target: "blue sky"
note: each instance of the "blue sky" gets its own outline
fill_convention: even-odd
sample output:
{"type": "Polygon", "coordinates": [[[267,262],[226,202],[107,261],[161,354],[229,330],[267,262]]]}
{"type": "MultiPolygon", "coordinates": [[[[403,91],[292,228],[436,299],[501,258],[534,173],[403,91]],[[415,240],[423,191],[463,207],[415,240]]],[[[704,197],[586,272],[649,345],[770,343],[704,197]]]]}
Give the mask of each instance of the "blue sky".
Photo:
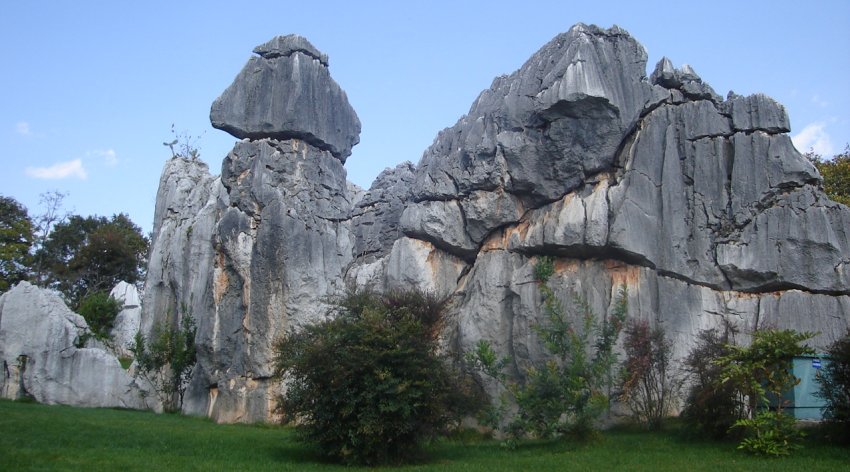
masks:
{"type": "Polygon", "coordinates": [[[649,70],[664,55],[678,67],[687,62],[723,97],[730,89],[739,94],[766,93],[785,105],[792,122],[792,135],[802,152],[812,147],[829,156],[842,150],[850,137],[850,1],[614,2],[592,1],[456,1],[222,2],[20,1],[2,0],[0,11],[0,194],[16,198],[38,215],[40,193],[50,190],[69,192],[65,207],[81,215],[126,213],[147,232],[151,230],[156,190],[162,166],[171,155],[161,142],[171,139],[170,127],[200,137],[201,156],[215,175],[236,139],[209,126],[209,107],[245,64],[253,47],[279,34],[300,33],[330,57],[330,73],[347,93],[363,124],[362,140],[346,163],[349,180],[366,188],[382,169],[407,160],[417,162],[440,128],[452,126],[496,76],[513,72],[549,39],[578,22],[624,27],[649,51],[649,70]]]}

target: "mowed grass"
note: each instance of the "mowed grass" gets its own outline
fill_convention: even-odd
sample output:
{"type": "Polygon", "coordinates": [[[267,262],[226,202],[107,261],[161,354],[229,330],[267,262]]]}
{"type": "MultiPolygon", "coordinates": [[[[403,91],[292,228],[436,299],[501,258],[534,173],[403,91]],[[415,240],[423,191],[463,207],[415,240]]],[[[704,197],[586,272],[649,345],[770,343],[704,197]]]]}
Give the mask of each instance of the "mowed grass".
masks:
{"type": "MultiPolygon", "coordinates": [[[[125,410],[89,409],[0,401],[0,471],[38,470],[133,471],[201,470],[205,471],[298,470],[361,470],[327,463],[312,449],[298,442],[292,428],[261,425],[219,425],[205,419],[125,410]]],[[[806,443],[806,447],[790,458],[772,459],[753,457],[736,451],[734,443],[689,441],[683,440],[674,432],[656,433],[621,429],[606,432],[597,440],[582,445],[567,441],[526,443],[511,451],[501,447],[497,441],[470,439],[442,440],[427,447],[427,456],[419,463],[403,467],[385,467],[383,470],[439,471],[595,471],[703,471],[850,471],[850,449],[823,444],[812,436],[806,443]]]]}

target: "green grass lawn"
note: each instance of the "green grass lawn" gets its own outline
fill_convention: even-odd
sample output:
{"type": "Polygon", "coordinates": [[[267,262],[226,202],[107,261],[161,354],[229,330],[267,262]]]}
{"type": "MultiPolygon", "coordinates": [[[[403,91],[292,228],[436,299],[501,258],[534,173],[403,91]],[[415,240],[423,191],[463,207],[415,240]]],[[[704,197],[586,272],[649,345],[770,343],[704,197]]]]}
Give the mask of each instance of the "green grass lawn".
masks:
{"type": "MultiPolygon", "coordinates": [[[[214,471],[287,470],[359,470],[326,463],[311,449],[297,442],[292,428],[258,425],[219,425],[205,419],[133,411],[52,406],[1,400],[0,405],[0,471],[37,470],[133,471],[192,470],[214,471]]],[[[427,447],[428,459],[420,464],[384,470],[494,471],[509,470],[541,472],[553,470],[700,471],[850,471],[850,449],[823,444],[812,436],[801,451],[791,458],[773,459],[752,457],[736,451],[733,443],[698,442],[681,440],[676,433],[649,433],[625,430],[604,432],[601,439],[592,443],[544,442],[525,444],[514,450],[507,450],[494,441],[444,440],[427,447]]]]}

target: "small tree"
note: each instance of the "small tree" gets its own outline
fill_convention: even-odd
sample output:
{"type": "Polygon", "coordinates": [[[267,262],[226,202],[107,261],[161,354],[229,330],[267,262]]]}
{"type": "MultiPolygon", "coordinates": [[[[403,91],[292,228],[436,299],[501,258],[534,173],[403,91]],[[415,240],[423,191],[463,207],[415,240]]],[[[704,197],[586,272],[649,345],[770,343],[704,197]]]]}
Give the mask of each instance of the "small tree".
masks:
{"type": "Polygon", "coordinates": [[[275,344],[275,374],[285,380],[285,394],[279,398],[278,409],[285,421],[294,421],[301,439],[317,445],[323,453],[344,463],[375,464],[402,462],[413,458],[423,441],[458,423],[462,415],[470,412],[475,405],[474,398],[438,351],[437,337],[443,302],[431,296],[417,292],[393,292],[385,294],[362,291],[350,293],[336,302],[337,311],[335,318],[290,332],[275,344]]]}
{"type": "Polygon", "coordinates": [[[43,249],[53,228],[58,224],[64,223],[70,214],[62,210],[63,201],[69,194],[55,190],[40,194],[39,202],[42,207],[42,213],[33,217],[34,231],[33,279],[36,284],[45,285],[49,283],[50,261],[46,259],[46,253],[43,249]]]}
{"type": "Polygon", "coordinates": [[[624,348],[626,358],[621,368],[620,398],[630,409],[635,419],[652,431],[661,429],[663,420],[674,408],[680,384],[673,374],[671,365],[672,353],[672,342],[667,338],[663,329],[659,325],[652,329],[646,320],[632,320],[627,325],[625,332],[624,348]]]}
{"type": "Polygon", "coordinates": [[[826,352],[829,360],[816,378],[819,383],[819,396],[825,400],[824,417],[835,433],[835,437],[841,439],[845,442],[850,443],[850,328],[843,336],[830,345],[826,352]]]}
{"type": "MultiPolygon", "coordinates": [[[[508,433],[514,439],[529,436],[541,438],[551,438],[571,434],[583,439],[595,430],[594,423],[608,407],[612,368],[616,361],[613,349],[624,323],[627,308],[625,287],[621,288],[612,316],[603,318],[600,323],[587,302],[581,296],[574,296],[573,303],[577,313],[578,327],[547,283],[554,273],[554,261],[548,257],[542,257],[535,266],[534,272],[543,301],[545,322],[533,327],[553,358],[542,366],[529,368],[521,382],[508,382],[506,388],[513,398],[503,398],[490,412],[508,412],[506,402],[514,401],[518,409],[508,425],[508,433]]],[[[481,343],[467,357],[479,370],[501,382],[505,379],[501,371],[507,360],[497,361],[487,341],[481,343]]],[[[504,424],[504,419],[494,423],[504,424]]]]}
{"type": "Polygon", "coordinates": [[[182,408],[184,395],[197,359],[197,353],[195,344],[196,326],[191,314],[186,313],[182,318],[179,328],[172,327],[167,323],[155,323],[149,339],[137,332],[132,350],[138,367],[137,374],[149,381],[153,386],[165,410],[169,412],[179,412],[182,408]]]}
{"type": "Polygon", "coordinates": [[[733,427],[744,429],[745,438],[741,442],[738,448],[748,452],[775,456],[788,455],[795,449],[802,433],[794,427],[794,418],[783,414],[785,405],[781,397],[800,381],[791,372],[791,360],[796,356],[815,353],[812,348],[799,344],[814,336],[814,332],[798,333],[792,330],[765,330],[754,333],[750,346],[731,346],[728,354],[717,361],[721,369],[721,383],[732,384],[745,401],[747,417],[737,420],[733,427]],[[773,410],[768,410],[772,398],[774,402],[773,410]]]}
{"type": "Polygon", "coordinates": [[[171,127],[172,140],[167,142],[163,142],[163,145],[169,148],[172,154],[172,158],[181,158],[193,160],[197,160],[200,156],[200,149],[198,145],[200,138],[199,136],[193,136],[188,133],[188,131],[184,131],[181,133],[176,132],[174,123],[171,127]]]}

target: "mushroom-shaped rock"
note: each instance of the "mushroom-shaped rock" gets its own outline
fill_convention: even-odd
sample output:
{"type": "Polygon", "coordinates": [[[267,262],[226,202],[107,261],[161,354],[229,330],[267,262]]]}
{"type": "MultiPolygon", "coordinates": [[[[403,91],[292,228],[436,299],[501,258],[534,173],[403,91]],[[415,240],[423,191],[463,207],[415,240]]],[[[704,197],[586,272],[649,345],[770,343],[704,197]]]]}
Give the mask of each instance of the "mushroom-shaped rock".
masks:
{"type": "Polygon", "coordinates": [[[242,139],[299,139],[322,150],[328,151],[343,162],[351,153],[351,148],[358,143],[361,124],[345,93],[331,77],[328,68],[328,58],[304,38],[297,35],[277,36],[253,50],[258,55],[251,58],[233,82],[212,105],[210,115],[212,125],[242,139]]]}

